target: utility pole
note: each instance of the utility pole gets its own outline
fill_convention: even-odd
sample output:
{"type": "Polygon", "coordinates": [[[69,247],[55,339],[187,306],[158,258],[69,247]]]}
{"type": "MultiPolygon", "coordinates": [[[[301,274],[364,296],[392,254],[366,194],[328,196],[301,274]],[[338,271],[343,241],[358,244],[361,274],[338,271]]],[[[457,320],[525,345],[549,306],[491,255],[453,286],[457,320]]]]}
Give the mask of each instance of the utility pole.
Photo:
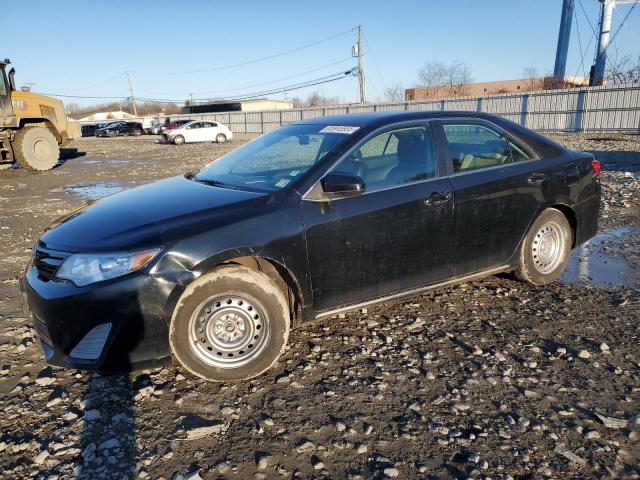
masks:
{"type": "Polygon", "coordinates": [[[592,74],[590,80],[590,85],[598,86],[603,84],[605,73],[607,54],[607,49],[609,45],[611,25],[613,11],[617,0],[599,0],[602,4],[599,25],[599,32],[598,43],[596,53],[595,63],[592,69],[592,74]]]}
{"type": "Polygon", "coordinates": [[[357,45],[358,67],[359,91],[360,103],[366,103],[366,93],[365,72],[364,59],[362,43],[362,28],[360,24],[358,27],[358,41],[357,45]]]}
{"type": "Polygon", "coordinates": [[[563,0],[563,4],[559,32],[554,71],[554,77],[555,83],[559,86],[563,84],[565,75],[567,59],[574,8],[574,0],[563,0]]]}
{"type": "Polygon", "coordinates": [[[131,80],[130,72],[127,71],[128,84],[129,88],[130,95],[130,99],[134,116],[137,117],[137,110],[136,106],[135,99],[133,92],[131,80]]]}

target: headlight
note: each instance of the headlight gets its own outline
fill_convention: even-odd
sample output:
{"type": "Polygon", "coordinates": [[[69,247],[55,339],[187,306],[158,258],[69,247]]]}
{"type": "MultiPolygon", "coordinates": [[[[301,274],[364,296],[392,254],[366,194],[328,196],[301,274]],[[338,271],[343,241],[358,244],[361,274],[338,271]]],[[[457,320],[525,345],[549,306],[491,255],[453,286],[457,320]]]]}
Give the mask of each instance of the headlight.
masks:
{"type": "Polygon", "coordinates": [[[71,280],[76,286],[83,286],[117,277],[138,270],[148,264],[162,250],[158,248],[139,252],[121,253],[86,254],[74,254],[67,258],[63,263],[56,274],[56,278],[71,280]]]}

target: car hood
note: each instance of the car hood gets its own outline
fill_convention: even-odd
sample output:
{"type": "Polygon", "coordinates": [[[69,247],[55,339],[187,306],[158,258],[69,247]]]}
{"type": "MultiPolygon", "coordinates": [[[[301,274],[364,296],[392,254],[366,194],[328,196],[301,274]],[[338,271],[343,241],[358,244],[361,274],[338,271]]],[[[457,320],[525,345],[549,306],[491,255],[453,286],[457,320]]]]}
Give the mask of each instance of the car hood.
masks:
{"type": "Polygon", "coordinates": [[[69,252],[101,252],[127,250],[143,247],[163,246],[184,237],[224,225],[243,214],[247,214],[247,204],[262,204],[269,194],[221,188],[195,182],[181,176],[156,182],[121,192],[77,210],[57,221],[45,232],[40,241],[44,247],[69,252]]]}

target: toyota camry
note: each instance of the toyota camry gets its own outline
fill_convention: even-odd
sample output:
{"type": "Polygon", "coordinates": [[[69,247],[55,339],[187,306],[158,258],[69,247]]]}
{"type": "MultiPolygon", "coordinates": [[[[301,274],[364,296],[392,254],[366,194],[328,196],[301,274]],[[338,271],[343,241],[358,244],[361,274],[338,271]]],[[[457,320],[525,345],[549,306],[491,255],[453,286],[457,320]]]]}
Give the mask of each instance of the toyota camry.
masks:
{"type": "Polygon", "coordinates": [[[214,381],[235,381],[253,377],[270,368],[284,351],[291,329],[313,319],[338,316],[345,311],[507,271],[533,286],[557,281],[567,264],[572,250],[596,234],[600,199],[600,163],[590,154],[570,151],[543,136],[505,119],[473,112],[389,112],[308,119],[265,134],[219,158],[201,170],[124,191],[68,215],[51,226],[34,245],[32,259],[21,282],[48,363],[67,367],[103,370],[133,368],[173,359],[193,374],[214,381]]]}

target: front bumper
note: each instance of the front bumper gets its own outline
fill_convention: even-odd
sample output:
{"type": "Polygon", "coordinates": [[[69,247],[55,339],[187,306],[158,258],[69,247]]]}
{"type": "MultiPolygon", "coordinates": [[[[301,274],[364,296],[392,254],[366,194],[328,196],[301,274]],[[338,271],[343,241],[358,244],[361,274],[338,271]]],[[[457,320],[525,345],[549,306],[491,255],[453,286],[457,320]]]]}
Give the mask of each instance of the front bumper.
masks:
{"type": "Polygon", "coordinates": [[[170,350],[168,342],[168,324],[163,308],[173,286],[162,280],[137,272],[115,279],[79,288],[67,281],[43,278],[34,266],[30,265],[27,269],[25,278],[19,282],[41,342],[46,361],[52,365],[90,370],[106,371],[127,370],[164,364],[170,360],[170,350]]]}

